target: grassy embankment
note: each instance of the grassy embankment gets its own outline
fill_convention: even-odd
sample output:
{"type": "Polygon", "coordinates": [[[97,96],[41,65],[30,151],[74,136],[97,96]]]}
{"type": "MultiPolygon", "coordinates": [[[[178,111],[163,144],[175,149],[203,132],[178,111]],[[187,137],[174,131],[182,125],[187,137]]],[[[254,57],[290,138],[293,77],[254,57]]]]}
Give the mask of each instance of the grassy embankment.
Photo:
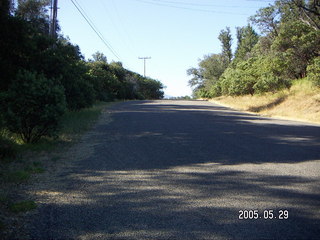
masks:
{"type": "Polygon", "coordinates": [[[19,185],[28,181],[33,174],[39,174],[51,169],[61,159],[60,155],[70,146],[76,142],[81,136],[85,132],[97,121],[103,109],[113,103],[96,103],[93,107],[81,110],[77,112],[67,112],[61,120],[59,131],[55,137],[51,138],[43,138],[38,143],[32,144],[24,144],[18,136],[11,134],[5,129],[0,129],[1,146],[0,159],[0,231],[15,223],[7,219],[13,219],[21,212],[25,212],[34,209],[37,205],[31,200],[26,198],[19,191],[19,185]],[[4,158],[3,150],[7,151],[4,158]]]}
{"type": "Polygon", "coordinates": [[[294,82],[291,88],[274,93],[268,93],[261,95],[249,95],[232,97],[230,96],[223,96],[208,100],[216,103],[236,109],[253,113],[265,116],[269,116],[279,118],[317,123],[320,123],[320,89],[312,85],[312,83],[305,80],[300,80],[294,82]]]}

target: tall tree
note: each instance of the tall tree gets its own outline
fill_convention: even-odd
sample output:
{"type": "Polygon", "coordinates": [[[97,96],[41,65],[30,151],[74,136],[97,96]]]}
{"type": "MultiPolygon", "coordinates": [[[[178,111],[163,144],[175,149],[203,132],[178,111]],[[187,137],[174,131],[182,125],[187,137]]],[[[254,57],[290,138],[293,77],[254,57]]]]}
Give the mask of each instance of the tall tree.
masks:
{"type": "Polygon", "coordinates": [[[98,51],[96,52],[92,55],[93,61],[98,62],[108,63],[107,62],[107,57],[102,53],[98,51]]]}
{"type": "Polygon", "coordinates": [[[221,31],[218,38],[220,40],[222,47],[222,56],[224,56],[225,57],[228,64],[231,62],[232,58],[232,48],[231,50],[232,43],[232,39],[231,32],[229,27],[227,27],[226,30],[221,30],[221,31]]]}
{"type": "Polygon", "coordinates": [[[33,27],[40,31],[42,33],[49,33],[49,22],[48,7],[50,4],[50,0],[18,0],[18,7],[16,11],[16,16],[17,16],[29,22],[33,25],[33,27]]]}
{"type": "Polygon", "coordinates": [[[258,41],[259,40],[259,36],[258,35],[254,30],[251,25],[248,25],[248,26],[240,28],[237,28],[237,37],[238,41],[235,57],[236,62],[240,60],[246,60],[247,56],[251,51],[258,41]]]}
{"type": "Polygon", "coordinates": [[[300,20],[301,20],[306,23],[310,26],[317,30],[320,30],[320,0],[310,0],[306,2],[307,1],[301,0],[293,0],[293,3],[298,7],[300,15],[300,20]]]}
{"type": "Polygon", "coordinates": [[[279,22],[278,16],[278,12],[276,6],[272,5],[269,6],[264,8],[260,9],[254,16],[250,17],[250,21],[254,24],[257,25],[262,33],[267,35],[271,35],[272,37],[276,37],[278,34],[278,29],[280,21],[279,22]]]}

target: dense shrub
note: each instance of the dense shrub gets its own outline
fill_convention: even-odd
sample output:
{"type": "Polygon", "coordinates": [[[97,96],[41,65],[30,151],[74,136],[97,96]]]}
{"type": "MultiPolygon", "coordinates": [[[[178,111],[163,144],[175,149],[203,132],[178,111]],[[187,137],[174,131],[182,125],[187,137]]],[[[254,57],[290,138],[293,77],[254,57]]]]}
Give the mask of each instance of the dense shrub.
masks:
{"type": "Polygon", "coordinates": [[[111,101],[117,98],[120,87],[121,84],[116,76],[111,70],[109,65],[105,62],[98,61],[96,62],[90,62],[86,65],[88,65],[88,71],[87,73],[94,88],[95,93],[98,100],[103,101],[111,101]]]}
{"type": "Polygon", "coordinates": [[[266,73],[266,74],[261,75],[258,80],[253,87],[255,93],[273,92],[277,92],[276,91],[287,87],[287,88],[291,85],[290,82],[285,80],[270,73],[266,73]]]}
{"type": "Polygon", "coordinates": [[[5,98],[5,105],[6,111],[4,115],[7,128],[14,133],[19,134],[24,142],[36,142],[43,136],[50,136],[54,134],[56,130],[60,116],[64,113],[66,108],[64,90],[63,88],[52,80],[45,78],[44,75],[24,70],[19,72],[15,81],[10,86],[5,98]]]}
{"type": "Polygon", "coordinates": [[[320,57],[317,57],[316,59],[315,57],[312,63],[313,64],[308,65],[307,70],[307,79],[313,82],[316,86],[320,87],[320,57]]]}
{"type": "Polygon", "coordinates": [[[140,99],[162,99],[164,95],[163,91],[162,90],[163,87],[161,82],[159,81],[147,78],[140,78],[138,82],[138,95],[140,99]]]}
{"type": "Polygon", "coordinates": [[[236,68],[229,67],[224,73],[221,78],[221,89],[223,94],[228,95],[239,95],[252,94],[255,92],[254,91],[253,87],[256,82],[256,74],[255,69],[252,69],[252,65],[251,61],[244,61],[237,64],[236,68]]]}
{"type": "Polygon", "coordinates": [[[77,111],[83,108],[90,107],[92,106],[95,100],[95,92],[93,87],[91,83],[85,79],[81,78],[68,83],[65,83],[65,88],[66,100],[68,108],[69,109],[73,111],[77,111]]]}

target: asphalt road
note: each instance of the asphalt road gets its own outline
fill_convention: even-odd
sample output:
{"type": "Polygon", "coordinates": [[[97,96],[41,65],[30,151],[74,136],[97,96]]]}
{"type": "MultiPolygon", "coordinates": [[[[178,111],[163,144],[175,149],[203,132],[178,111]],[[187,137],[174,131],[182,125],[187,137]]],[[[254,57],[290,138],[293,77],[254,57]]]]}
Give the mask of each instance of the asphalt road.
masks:
{"type": "Polygon", "coordinates": [[[40,189],[34,190],[38,197],[38,210],[32,217],[30,228],[30,238],[37,239],[287,239],[319,239],[320,233],[320,126],[296,122],[264,118],[239,112],[203,101],[164,101],[138,101],[119,103],[104,113],[98,124],[83,138],[81,142],[65,153],[65,158],[74,161],[40,189]]]}

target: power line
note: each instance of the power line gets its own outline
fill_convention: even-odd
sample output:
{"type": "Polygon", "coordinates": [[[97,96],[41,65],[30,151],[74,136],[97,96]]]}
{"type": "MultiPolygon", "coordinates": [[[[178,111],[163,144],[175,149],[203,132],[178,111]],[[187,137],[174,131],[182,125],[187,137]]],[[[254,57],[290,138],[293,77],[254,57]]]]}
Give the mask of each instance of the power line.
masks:
{"type": "MultiPolygon", "coordinates": [[[[187,2],[164,0],[148,0],[150,1],[158,3],[169,4],[185,5],[188,6],[205,7],[219,7],[226,8],[224,7],[233,8],[239,8],[244,6],[239,6],[233,5],[229,6],[225,5],[221,5],[200,3],[193,3],[187,2]]],[[[256,7],[251,7],[247,6],[246,8],[254,8],[256,7]]]]}
{"type": "Polygon", "coordinates": [[[114,10],[112,15],[111,9],[107,8],[107,7],[104,0],[100,0],[100,2],[103,8],[106,12],[105,16],[106,15],[109,18],[110,22],[113,26],[123,44],[125,44],[132,54],[132,56],[136,56],[138,54],[134,54],[134,52],[131,44],[130,37],[125,30],[125,28],[124,27],[120,27],[118,26],[122,23],[122,19],[120,16],[116,7],[114,3],[114,1],[111,1],[114,10]],[[116,20],[111,16],[115,13],[118,17],[118,21],[114,21],[116,20]]]}
{"type": "Polygon", "coordinates": [[[72,4],[75,6],[78,11],[89,25],[91,28],[96,34],[104,44],[111,52],[117,59],[121,61],[119,56],[110,44],[106,41],[104,37],[91,20],[80,5],[76,0],[71,0],[72,4]]]}
{"type": "MultiPolygon", "coordinates": [[[[219,14],[227,14],[238,15],[242,15],[246,16],[247,14],[232,12],[218,11],[205,9],[193,8],[190,5],[190,7],[175,5],[170,5],[170,3],[165,3],[170,1],[163,2],[159,2],[151,0],[147,1],[148,0],[135,0],[135,1],[152,5],[154,5],[166,7],[180,9],[192,11],[199,12],[203,12],[219,14]]],[[[173,1],[172,4],[174,4],[173,1]]]]}
{"type": "Polygon", "coordinates": [[[114,0],[112,0],[112,5],[115,11],[117,16],[118,16],[119,22],[122,26],[121,28],[126,36],[125,39],[128,41],[131,52],[135,55],[136,55],[134,49],[135,49],[133,40],[126,30],[126,25],[123,18],[120,15],[118,9],[114,0]]]}

